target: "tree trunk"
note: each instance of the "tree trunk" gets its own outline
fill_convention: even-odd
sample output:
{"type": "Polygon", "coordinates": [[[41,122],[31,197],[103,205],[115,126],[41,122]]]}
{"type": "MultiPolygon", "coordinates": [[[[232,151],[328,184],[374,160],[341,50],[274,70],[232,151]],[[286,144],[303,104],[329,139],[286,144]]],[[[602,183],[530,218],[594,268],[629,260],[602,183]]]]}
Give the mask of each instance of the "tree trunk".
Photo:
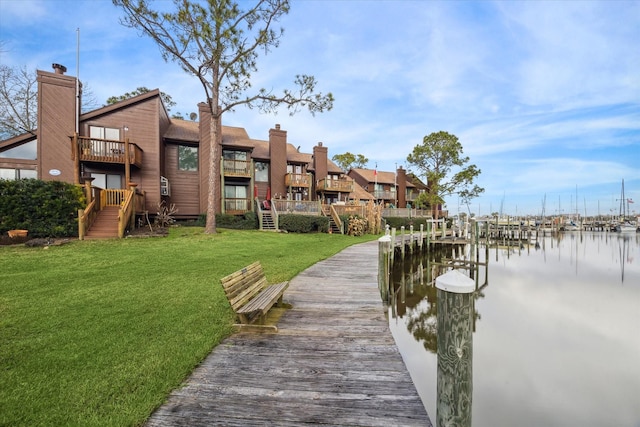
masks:
{"type": "Polygon", "coordinates": [[[205,230],[205,234],[216,234],[216,213],[217,203],[219,199],[218,189],[220,173],[220,144],[218,143],[219,129],[218,125],[219,116],[217,111],[212,111],[210,123],[209,160],[208,188],[207,208],[207,212],[205,230]]]}

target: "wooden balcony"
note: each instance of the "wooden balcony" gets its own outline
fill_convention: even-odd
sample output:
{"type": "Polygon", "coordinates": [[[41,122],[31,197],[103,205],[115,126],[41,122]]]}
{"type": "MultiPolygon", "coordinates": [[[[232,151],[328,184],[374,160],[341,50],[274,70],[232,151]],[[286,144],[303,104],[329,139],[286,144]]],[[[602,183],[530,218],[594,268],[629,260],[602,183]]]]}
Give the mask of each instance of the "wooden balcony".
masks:
{"type": "Polygon", "coordinates": [[[387,200],[392,201],[396,200],[396,192],[394,191],[388,191],[384,190],[386,191],[374,191],[373,196],[377,199],[387,200]]]}
{"type": "Polygon", "coordinates": [[[324,178],[318,181],[316,190],[320,192],[334,192],[349,193],[354,191],[354,182],[350,180],[345,180],[341,179],[337,180],[324,178]]]}
{"type": "MultiPolygon", "coordinates": [[[[125,164],[125,142],[114,140],[99,139],[86,137],[78,137],[78,152],[80,157],[80,161],[106,163],[125,164]]],[[[142,157],[143,151],[135,144],[129,142],[129,164],[142,168],[142,157]]]]}
{"type": "Polygon", "coordinates": [[[252,201],[250,199],[240,198],[225,198],[224,203],[225,213],[227,214],[234,215],[243,214],[251,210],[251,205],[252,201]]]}
{"type": "Polygon", "coordinates": [[[309,201],[287,200],[278,199],[271,201],[274,209],[281,214],[290,213],[306,215],[321,215],[321,206],[319,201],[309,201]]]}
{"type": "Polygon", "coordinates": [[[310,185],[310,179],[308,174],[303,174],[289,173],[285,175],[285,185],[288,187],[304,187],[308,188],[310,185]]]}
{"type": "Polygon", "coordinates": [[[419,193],[417,192],[408,191],[406,195],[406,201],[415,201],[419,195],[419,193]]]}
{"type": "Polygon", "coordinates": [[[223,159],[223,172],[224,176],[242,177],[249,178],[251,177],[251,162],[249,161],[227,159],[223,159]]]}

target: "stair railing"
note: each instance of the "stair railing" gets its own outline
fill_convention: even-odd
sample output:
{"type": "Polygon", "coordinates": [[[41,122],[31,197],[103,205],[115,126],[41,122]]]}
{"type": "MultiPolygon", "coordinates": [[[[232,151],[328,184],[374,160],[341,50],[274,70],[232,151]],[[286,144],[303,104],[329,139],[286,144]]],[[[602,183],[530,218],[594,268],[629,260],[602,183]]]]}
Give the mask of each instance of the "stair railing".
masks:
{"type": "Polygon", "coordinates": [[[263,230],[263,215],[261,206],[260,201],[258,197],[255,197],[254,200],[256,207],[256,211],[259,223],[259,230],[263,230]]]}
{"type": "Polygon", "coordinates": [[[78,236],[79,240],[83,240],[87,232],[92,225],[95,220],[97,216],[98,211],[97,206],[96,199],[93,199],[85,209],[78,209],[78,220],[79,234],[78,236]]]}
{"type": "Polygon", "coordinates": [[[272,218],[274,224],[275,230],[279,230],[279,215],[275,203],[270,202],[270,207],[272,218]]]}
{"type": "Polygon", "coordinates": [[[344,234],[343,225],[341,220],[333,205],[330,205],[330,209],[331,217],[339,229],[341,234],[344,234]]]}
{"type": "Polygon", "coordinates": [[[118,237],[123,239],[126,230],[130,223],[133,216],[132,216],[134,205],[134,192],[129,190],[124,190],[124,199],[122,200],[118,214],[118,237]]]}

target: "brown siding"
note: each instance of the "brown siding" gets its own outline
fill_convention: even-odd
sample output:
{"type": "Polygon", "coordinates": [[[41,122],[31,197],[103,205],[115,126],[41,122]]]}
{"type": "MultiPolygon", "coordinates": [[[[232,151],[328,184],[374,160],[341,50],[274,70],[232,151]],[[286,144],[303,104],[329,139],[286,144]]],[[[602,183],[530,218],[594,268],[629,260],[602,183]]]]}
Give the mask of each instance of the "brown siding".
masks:
{"type": "Polygon", "coordinates": [[[366,191],[369,193],[373,193],[374,189],[374,188],[370,187],[370,184],[372,184],[359,174],[353,171],[349,171],[348,176],[350,177],[359,185],[366,191]]]}
{"type": "Polygon", "coordinates": [[[270,129],[269,134],[270,178],[271,194],[286,194],[287,190],[285,184],[285,177],[287,169],[287,153],[286,151],[287,145],[286,141],[287,137],[287,132],[280,129],[280,125],[276,125],[276,129],[270,129]]]}
{"type": "Polygon", "coordinates": [[[407,179],[406,175],[406,171],[400,166],[397,170],[397,182],[398,188],[395,190],[397,191],[396,195],[398,200],[398,208],[406,208],[407,179]]]}
{"type": "Polygon", "coordinates": [[[319,142],[318,145],[313,148],[313,159],[314,163],[315,177],[316,181],[321,180],[327,177],[328,171],[328,148],[323,146],[322,142],[319,142]]]}
{"type": "Polygon", "coordinates": [[[199,201],[199,188],[198,171],[182,171],[178,170],[178,146],[173,144],[169,144],[165,145],[166,161],[165,177],[169,180],[171,188],[171,195],[169,199],[170,203],[175,204],[178,211],[176,217],[189,216],[196,216],[201,213],[199,201]]]}
{"type": "Polygon", "coordinates": [[[37,161],[31,160],[22,159],[4,158],[0,158],[0,168],[19,169],[37,170],[37,161]]]}
{"type": "MultiPolygon", "coordinates": [[[[131,165],[131,181],[138,185],[138,189],[146,193],[146,204],[145,209],[151,212],[156,212],[158,204],[161,200],[160,193],[160,178],[161,174],[160,161],[160,152],[161,142],[159,120],[159,113],[162,108],[159,97],[153,97],[123,109],[114,111],[82,122],[81,131],[84,135],[89,135],[89,126],[99,126],[120,129],[120,137],[123,141],[125,137],[129,138],[130,143],[138,145],[143,151],[143,166],[139,169],[131,165]],[[123,131],[126,126],[127,130],[123,131]]],[[[124,166],[118,168],[124,177],[124,166]]]]}
{"type": "Polygon", "coordinates": [[[75,183],[74,162],[72,158],[71,138],[75,133],[76,101],[76,81],[74,77],[42,71],[37,71],[38,87],[38,143],[37,147],[38,169],[38,178],[45,180],[57,180],[75,183]],[[57,177],[49,174],[51,169],[58,169],[61,173],[57,177]]]}
{"type": "MultiPolygon", "coordinates": [[[[171,122],[166,111],[161,102],[158,102],[159,114],[159,136],[165,135],[170,126],[171,122]]],[[[165,151],[166,146],[161,142],[159,145],[160,149],[160,171],[165,171],[167,166],[166,165],[166,155],[165,151]]]]}

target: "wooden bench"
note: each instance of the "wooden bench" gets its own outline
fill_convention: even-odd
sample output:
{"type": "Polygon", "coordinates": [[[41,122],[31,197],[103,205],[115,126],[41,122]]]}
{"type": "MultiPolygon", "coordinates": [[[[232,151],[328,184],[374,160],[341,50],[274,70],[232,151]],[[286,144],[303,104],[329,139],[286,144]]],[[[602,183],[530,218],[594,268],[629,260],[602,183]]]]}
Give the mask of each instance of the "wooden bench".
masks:
{"type": "Polygon", "coordinates": [[[283,295],[289,284],[288,281],[275,284],[269,285],[260,262],[256,261],[248,266],[227,276],[222,278],[221,282],[228,300],[242,326],[256,323],[264,325],[267,312],[275,305],[282,306],[282,301],[283,295]]]}

